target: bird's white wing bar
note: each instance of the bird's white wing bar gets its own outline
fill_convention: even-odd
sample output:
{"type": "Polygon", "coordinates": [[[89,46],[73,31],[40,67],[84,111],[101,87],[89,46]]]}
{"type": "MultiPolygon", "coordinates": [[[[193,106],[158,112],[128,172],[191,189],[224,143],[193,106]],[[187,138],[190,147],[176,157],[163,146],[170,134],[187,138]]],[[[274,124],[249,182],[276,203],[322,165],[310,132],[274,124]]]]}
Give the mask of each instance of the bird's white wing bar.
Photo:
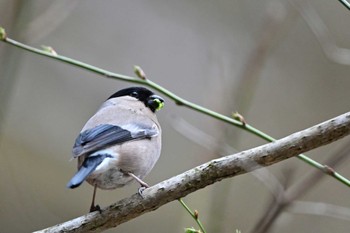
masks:
{"type": "Polygon", "coordinates": [[[154,124],[152,127],[140,124],[128,124],[122,127],[127,130],[128,130],[133,138],[149,138],[157,136],[159,133],[159,132],[156,125],[154,124]]]}

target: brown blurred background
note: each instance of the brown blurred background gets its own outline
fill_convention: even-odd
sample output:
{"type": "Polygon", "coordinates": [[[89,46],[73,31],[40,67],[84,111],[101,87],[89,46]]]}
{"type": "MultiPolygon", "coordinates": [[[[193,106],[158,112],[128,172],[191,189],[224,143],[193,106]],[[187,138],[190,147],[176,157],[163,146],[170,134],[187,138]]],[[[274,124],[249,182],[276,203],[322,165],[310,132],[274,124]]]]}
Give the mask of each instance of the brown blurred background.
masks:
{"type": "MultiPolygon", "coordinates": [[[[36,0],[0,0],[0,25],[7,29],[8,36],[36,47],[50,45],[60,54],[122,74],[133,75],[133,65],[140,65],[150,79],[188,100],[227,115],[234,111],[240,112],[249,123],[274,137],[279,138],[349,111],[350,85],[350,51],[340,48],[350,48],[350,12],[336,0],[285,1],[281,0],[243,1],[236,0],[168,1],[147,0],[143,1],[90,1],[64,0],[58,1],[36,0]]],[[[42,229],[88,213],[93,188],[86,184],[73,191],[64,187],[76,170],[75,161],[70,162],[71,147],[82,126],[104,100],[115,91],[133,84],[104,78],[75,67],[32,54],[0,42],[0,232],[28,232],[42,229]]],[[[287,189],[305,179],[315,169],[294,158],[268,168],[264,176],[249,174],[222,181],[185,197],[191,208],[198,210],[202,221],[209,232],[233,232],[239,228],[243,233],[255,231],[258,221],[266,216],[273,196],[268,186],[278,182],[287,189]]],[[[161,159],[146,180],[150,184],[154,184],[214,158],[257,146],[265,142],[238,129],[174,104],[170,99],[166,99],[166,107],[157,115],[163,127],[163,147],[161,159]]],[[[311,188],[300,194],[298,201],[307,201],[311,207],[285,210],[273,220],[268,232],[349,232],[350,189],[326,175],[319,183],[310,183],[311,188]],[[322,210],[322,204],[331,204],[342,217],[322,210]]],[[[185,227],[197,226],[179,203],[173,202],[107,232],[182,232],[185,227]]],[[[97,192],[97,202],[104,207],[136,192],[138,186],[134,184],[119,190],[97,192]]],[[[346,147],[350,139],[345,139],[313,151],[307,155],[321,162],[338,155],[338,151],[346,147]]],[[[344,159],[335,169],[350,179],[349,160],[344,159]]]]}

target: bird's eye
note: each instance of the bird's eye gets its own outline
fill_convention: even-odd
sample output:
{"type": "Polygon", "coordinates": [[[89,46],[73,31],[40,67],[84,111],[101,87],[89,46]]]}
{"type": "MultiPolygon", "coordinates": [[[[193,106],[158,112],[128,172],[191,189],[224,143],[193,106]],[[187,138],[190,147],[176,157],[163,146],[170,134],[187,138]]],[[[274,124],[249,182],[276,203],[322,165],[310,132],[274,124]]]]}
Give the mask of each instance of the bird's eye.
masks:
{"type": "Polygon", "coordinates": [[[140,95],[136,92],[133,92],[129,95],[132,97],[136,98],[140,95]]]}

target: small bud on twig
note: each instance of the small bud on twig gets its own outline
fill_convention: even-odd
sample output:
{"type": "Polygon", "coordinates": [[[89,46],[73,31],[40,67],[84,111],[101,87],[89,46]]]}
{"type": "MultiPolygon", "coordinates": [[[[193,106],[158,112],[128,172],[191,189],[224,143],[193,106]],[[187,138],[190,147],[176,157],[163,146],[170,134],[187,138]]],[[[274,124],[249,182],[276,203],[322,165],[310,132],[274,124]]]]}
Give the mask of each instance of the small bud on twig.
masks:
{"type": "Polygon", "coordinates": [[[180,101],[176,100],[175,99],[175,104],[180,106],[184,105],[184,103],[180,101]]]}
{"type": "Polygon", "coordinates": [[[324,165],[323,167],[323,171],[327,174],[331,176],[334,176],[335,172],[335,170],[329,166],[328,165],[324,165]]]}
{"type": "Polygon", "coordinates": [[[134,72],[137,76],[143,80],[146,80],[146,76],[144,72],[140,66],[134,65],[134,72]]]}
{"type": "Polygon", "coordinates": [[[6,41],[7,34],[6,36],[6,32],[4,28],[0,27],[0,40],[4,41],[5,39],[6,41]]]}
{"type": "Polygon", "coordinates": [[[58,55],[56,51],[50,46],[47,46],[43,45],[40,47],[42,47],[44,51],[48,52],[55,56],[57,56],[58,55]]]}
{"type": "Polygon", "coordinates": [[[194,210],[194,214],[193,212],[195,219],[197,219],[199,218],[199,214],[198,210],[194,210]]]}
{"type": "Polygon", "coordinates": [[[193,228],[185,228],[185,233],[201,233],[201,231],[199,230],[197,230],[192,227],[193,228]]]}
{"type": "Polygon", "coordinates": [[[240,121],[244,127],[246,124],[246,122],[244,118],[241,114],[236,111],[237,112],[233,112],[232,115],[232,117],[236,120],[240,121]]]}

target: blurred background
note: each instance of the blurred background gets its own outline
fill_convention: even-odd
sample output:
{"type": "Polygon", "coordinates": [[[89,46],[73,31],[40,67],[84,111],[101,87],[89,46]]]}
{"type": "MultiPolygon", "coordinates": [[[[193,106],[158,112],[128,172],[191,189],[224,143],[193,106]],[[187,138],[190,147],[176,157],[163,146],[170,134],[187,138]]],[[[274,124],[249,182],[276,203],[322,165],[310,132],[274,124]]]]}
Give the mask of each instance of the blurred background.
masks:
{"type": "MultiPolygon", "coordinates": [[[[121,74],[133,75],[133,65],[140,65],[150,79],[186,99],[226,115],[236,111],[243,115],[248,123],[276,138],[280,138],[349,111],[350,63],[350,12],[337,1],[321,0],[281,0],[241,1],[237,0],[167,1],[147,0],[143,1],[39,0],[0,0],[0,25],[5,28],[9,37],[36,47],[43,45],[53,46],[57,53],[121,74]]],[[[0,232],[28,232],[45,228],[88,213],[93,188],[87,184],[71,191],[64,186],[76,171],[76,161],[70,161],[72,145],[82,126],[108,96],[120,89],[134,84],[108,79],[78,68],[29,53],[0,42],[0,232]]],[[[350,189],[297,159],[293,158],[265,169],[223,181],[184,197],[191,208],[199,211],[199,215],[208,232],[235,232],[236,228],[243,232],[350,232],[350,189]],[[277,197],[290,197],[282,206],[277,197]]],[[[165,97],[166,107],[157,115],[163,127],[163,146],[161,158],[146,180],[149,184],[155,184],[210,160],[260,145],[266,142],[241,130],[175,104],[165,97]]],[[[185,227],[198,227],[178,202],[173,202],[106,232],[183,232],[185,227]]],[[[312,151],[307,155],[320,162],[330,164],[340,173],[350,178],[348,151],[350,140],[346,138],[327,146],[312,151]]],[[[136,193],[138,185],[134,184],[122,189],[97,192],[97,202],[103,207],[136,193]]]]}

